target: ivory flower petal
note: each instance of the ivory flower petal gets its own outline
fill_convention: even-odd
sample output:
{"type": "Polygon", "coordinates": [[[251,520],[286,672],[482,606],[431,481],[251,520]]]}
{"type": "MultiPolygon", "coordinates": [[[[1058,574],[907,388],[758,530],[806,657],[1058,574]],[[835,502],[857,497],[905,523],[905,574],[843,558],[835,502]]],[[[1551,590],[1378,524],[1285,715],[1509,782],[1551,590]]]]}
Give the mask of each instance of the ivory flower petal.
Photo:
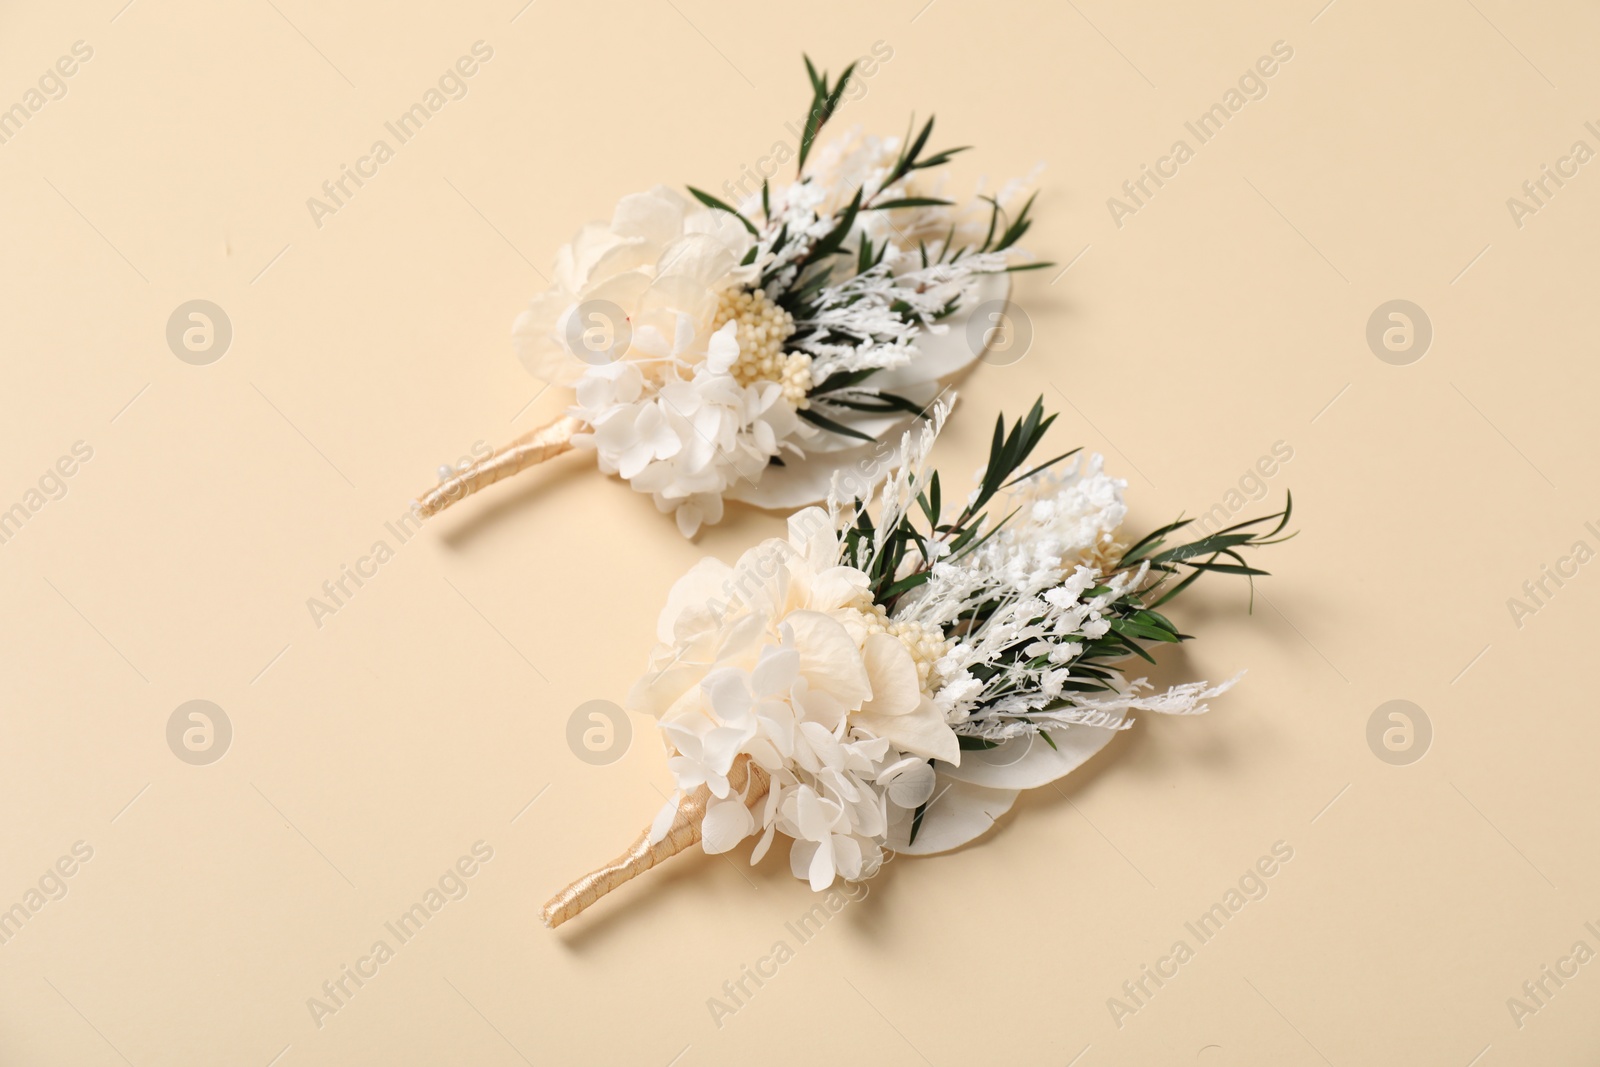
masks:
{"type": "Polygon", "coordinates": [[[937,776],[931,765],[922,759],[906,759],[887,770],[883,779],[886,785],[889,798],[899,807],[913,810],[927,802],[932,796],[935,788],[937,776]]]}
{"type": "Polygon", "coordinates": [[[713,803],[708,806],[702,822],[702,845],[705,852],[712,854],[727,852],[751,834],[755,827],[754,816],[741,800],[731,799],[713,803]]]}
{"type": "Polygon", "coordinates": [[[878,736],[886,739],[903,751],[959,765],[961,757],[958,738],[933,701],[924,697],[916,710],[909,714],[891,715],[859,713],[851,717],[856,725],[878,736]]]}
{"type": "Polygon", "coordinates": [[[903,811],[889,830],[886,843],[896,851],[909,855],[929,855],[957,848],[981,836],[1014,804],[1018,789],[993,789],[960,782],[950,782],[943,785],[925,811],[914,843],[908,839],[913,815],[903,811]]]}
{"type": "Polygon", "coordinates": [[[791,634],[800,659],[799,670],[807,679],[811,688],[821,690],[850,707],[857,707],[872,695],[869,677],[859,649],[843,626],[833,618],[816,611],[804,610],[789,613],[784,624],[791,634]]]}
{"type": "Polygon", "coordinates": [[[866,639],[862,652],[872,694],[861,706],[861,713],[876,716],[894,716],[905,715],[917,710],[923,698],[918,680],[915,662],[899,640],[886,634],[873,634],[866,639]]]}

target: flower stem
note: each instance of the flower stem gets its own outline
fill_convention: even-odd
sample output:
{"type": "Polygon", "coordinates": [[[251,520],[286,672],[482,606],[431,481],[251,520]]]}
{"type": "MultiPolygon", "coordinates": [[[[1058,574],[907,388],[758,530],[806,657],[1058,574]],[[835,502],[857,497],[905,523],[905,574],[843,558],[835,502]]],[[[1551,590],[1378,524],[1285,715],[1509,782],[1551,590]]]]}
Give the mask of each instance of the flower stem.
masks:
{"type": "MultiPolygon", "coordinates": [[[[681,801],[673,821],[664,838],[651,844],[649,828],[639,834],[628,850],[609,863],[574,881],[545,904],[541,914],[545,925],[553,928],[576,916],[605,895],[658,864],[699,842],[702,836],[702,822],[712,797],[708,786],[702,785],[681,801]]],[[[769,774],[741,753],[727,775],[731,794],[742,794],[744,803],[752,808],[766,797],[770,784],[769,774]]]]}
{"type": "Polygon", "coordinates": [[[487,486],[573,448],[572,435],[587,428],[581,420],[569,415],[563,416],[520,437],[463,471],[444,481],[421,497],[417,505],[421,517],[427,518],[487,486]]]}

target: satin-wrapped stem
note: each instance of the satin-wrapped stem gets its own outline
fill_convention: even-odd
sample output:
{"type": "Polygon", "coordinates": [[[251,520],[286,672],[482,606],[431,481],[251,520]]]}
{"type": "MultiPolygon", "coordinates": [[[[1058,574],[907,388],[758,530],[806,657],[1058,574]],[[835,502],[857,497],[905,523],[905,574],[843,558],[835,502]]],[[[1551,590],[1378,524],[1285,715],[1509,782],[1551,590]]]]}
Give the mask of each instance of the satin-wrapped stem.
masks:
{"type": "Polygon", "coordinates": [[[572,436],[586,428],[586,423],[567,414],[518,438],[477,463],[442,482],[422,497],[418,503],[420,516],[429,517],[487,486],[573,448],[572,436]]]}
{"type": "MultiPolygon", "coordinates": [[[[664,838],[651,844],[649,828],[641,833],[627,851],[611,862],[573,882],[552,898],[543,908],[542,917],[546,926],[553,928],[576,916],[605,895],[665,860],[700,842],[702,835],[702,821],[712,797],[708,786],[703,785],[680,801],[675,818],[664,838]]],[[[752,808],[766,797],[770,783],[769,774],[742,754],[731,767],[728,778],[732,796],[742,795],[745,804],[752,808]]]]}

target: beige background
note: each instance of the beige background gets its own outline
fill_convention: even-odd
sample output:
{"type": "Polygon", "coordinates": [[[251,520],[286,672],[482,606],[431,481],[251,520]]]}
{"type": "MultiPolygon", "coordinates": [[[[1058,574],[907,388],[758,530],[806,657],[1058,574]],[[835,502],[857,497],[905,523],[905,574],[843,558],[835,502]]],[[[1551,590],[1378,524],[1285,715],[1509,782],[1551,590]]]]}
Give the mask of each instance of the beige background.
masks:
{"type": "Polygon", "coordinates": [[[1592,653],[1600,568],[1584,568],[1518,628],[1506,602],[1600,523],[1595,477],[1593,277],[1600,183],[1590,164],[1518,228],[1505,202],[1600,120],[1592,6],[1477,0],[1196,5],[930,3],[492,2],[331,7],[297,0],[6,5],[0,26],[0,107],[13,104],[80,39],[94,54],[0,151],[1,509],[20,501],[78,440],[94,454],[0,551],[4,696],[0,908],[19,902],[77,841],[94,854],[0,951],[0,1064],[727,1064],[764,1062],[1282,1065],[1594,1063],[1600,966],[1587,965],[1519,1028],[1506,1002],[1600,926],[1592,653]],[[974,373],[940,457],[953,475],[975,467],[992,417],[1040,395],[1063,412],[1053,440],[1101,449],[1126,477],[1138,527],[1217,504],[1278,441],[1294,449],[1257,511],[1295,490],[1301,537],[1271,551],[1253,617],[1242,585],[1208,580],[1174,614],[1199,637],[1159,678],[1249,676],[1206,717],[1144,722],[1062,787],[1030,794],[981,844],[944,858],[898,861],[807,944],[785,930],[812,902],[778,855],[756,868],[696,855],[557,934],[534,917],[547,893],[624,844],[657,808],[668,776],[644,721],[620,761],[591,767],[566,745],[568,715],[586,699],[620,700],[643,662],[666,587],[705,551],[730,558],[781,520],[743,509],[690,545],[644,500],[574,457],[448,515],[402,546],[385,528],[447,463],[556,414],[509,353],[509,321],[576,226],[649,183],[716,188],[769,148],[806,106],[801,49],[835,71],[880,40],[894,52],[840,119],[899,133],[909,112],[938,112],[937,145],[978,144],[953,170],[962,185],[1047,164],[1031,246],[1066,268],[1023,276],[1015,294],[1035,333],[1026,359],[974,373]],[[1267,87],[1120,229],[1106,204],[1279,40],[1294,50],[1267,87]],[[494,57],[320,229],[305,205],[479,39],[494,57]],[[479,840],[494,850],[467,887],[319,1029],[306,1005],[479,840]],[[1119,1028],[1107,1005],[1280,840],[1294,850],[1269,887],[1119,1028]],[[199,297],[225,308],[235,337],[211,366],[180,363],[163,337],[172,310],[199,297]],[[1390,366],[1367,347],[1367,317],[1392,298],[1425,308],[1435,339],[1420,362],[1390,366]],[[223,707],[235,733],[221,761],[192,767],[168,751],[167,719],[192,698],[223,707]],[[1389,699],[1413,700],[1433,724],[1425,759],[1394,767],[1367,746],[1368,717],[1389,699]],[[319,629],[305,602],[382,538],[396,554],[319,629]],[[706,1002],[783,939],[797,952],[742,1009],[716,1026],[706,1002]]]}

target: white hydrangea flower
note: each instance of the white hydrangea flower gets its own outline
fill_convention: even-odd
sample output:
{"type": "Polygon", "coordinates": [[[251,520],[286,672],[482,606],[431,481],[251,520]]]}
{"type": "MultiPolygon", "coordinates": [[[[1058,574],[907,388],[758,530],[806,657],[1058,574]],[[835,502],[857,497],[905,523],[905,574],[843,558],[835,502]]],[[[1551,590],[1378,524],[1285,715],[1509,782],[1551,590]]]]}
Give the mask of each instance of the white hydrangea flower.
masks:
{"type": "Polygon", "coordinates": [[[686,359],[704,355],[720,291],[746,280],[738,265],[753,241],[749,234],[728,214],[690,205],[680,195],[659,184],[647,192],[622,197],[609,224],[589,223],[558,253],[551,288],[532,299],[513,327],[513,341],[520,359],[537,378],[572,387],[595,365],[621,360],[654,377],[657,363],[674,353],[686,359]],[[575,351],[568,329],[590,327],[590,321],[579,317],[580,309],[600,315],[619,347],[608,354],[575,351]],[[622,322],[612,321],[606,305],[620,309],[622,322]]]}
{"type": "Polygon", "coordinates": [[[723,496],[741,479],[756,481],[787,441],[801,435],[802,427],[778,382],[740,383],[731,372],[741,353],[736,321],[716,324],[723,294],[748,284],[752,271],[739,265],[753,241],[743,227],[727,213],[691,206],[677,193],[660,186],[622,199],[609,225],[587,225],[558,257],[553,288],[533,300],[513,329],[518,352],[529,369],[548,382],[576,387],[576,402],[570,410],[591,428],[573,441],[595,450],[601,471],[623,477],[636,489],[650,493],[661,510],[673,512],[684,535],[692,536],[703,522],[720,519],[723,496]],[[582,332],[592,324],[609,337],[592,345],[582,332]]]}
{"type": "Polygon", "coordinates": [[[792,837],[791,867],[815,889],[877,869],[890,820],[928,800],[934,787],[930,759],[959,765],[960,747],[938,704],[920,686],[915,660],[903,641],[869,626],[868,577],[856,568],[838,565],[840,544],[827,511],[811,507],[791,518],[787,539],[772,539],[750,550],[731,568],[713,559],[703,560],[674,586],[657,627],[662,641],[629,698],[633,708],[657,715],[674,754],[668,762],[681,792],[707,785],[714,797],[702,826],[702,843],[708,852],[726,851],[748,836],[760,833],[753,859],[761,858],[778,832],[792,837]],[[727,773],[738,755],[747,755],[770,775],[770,793],[755,815],[730,790],[727,773]]]}

